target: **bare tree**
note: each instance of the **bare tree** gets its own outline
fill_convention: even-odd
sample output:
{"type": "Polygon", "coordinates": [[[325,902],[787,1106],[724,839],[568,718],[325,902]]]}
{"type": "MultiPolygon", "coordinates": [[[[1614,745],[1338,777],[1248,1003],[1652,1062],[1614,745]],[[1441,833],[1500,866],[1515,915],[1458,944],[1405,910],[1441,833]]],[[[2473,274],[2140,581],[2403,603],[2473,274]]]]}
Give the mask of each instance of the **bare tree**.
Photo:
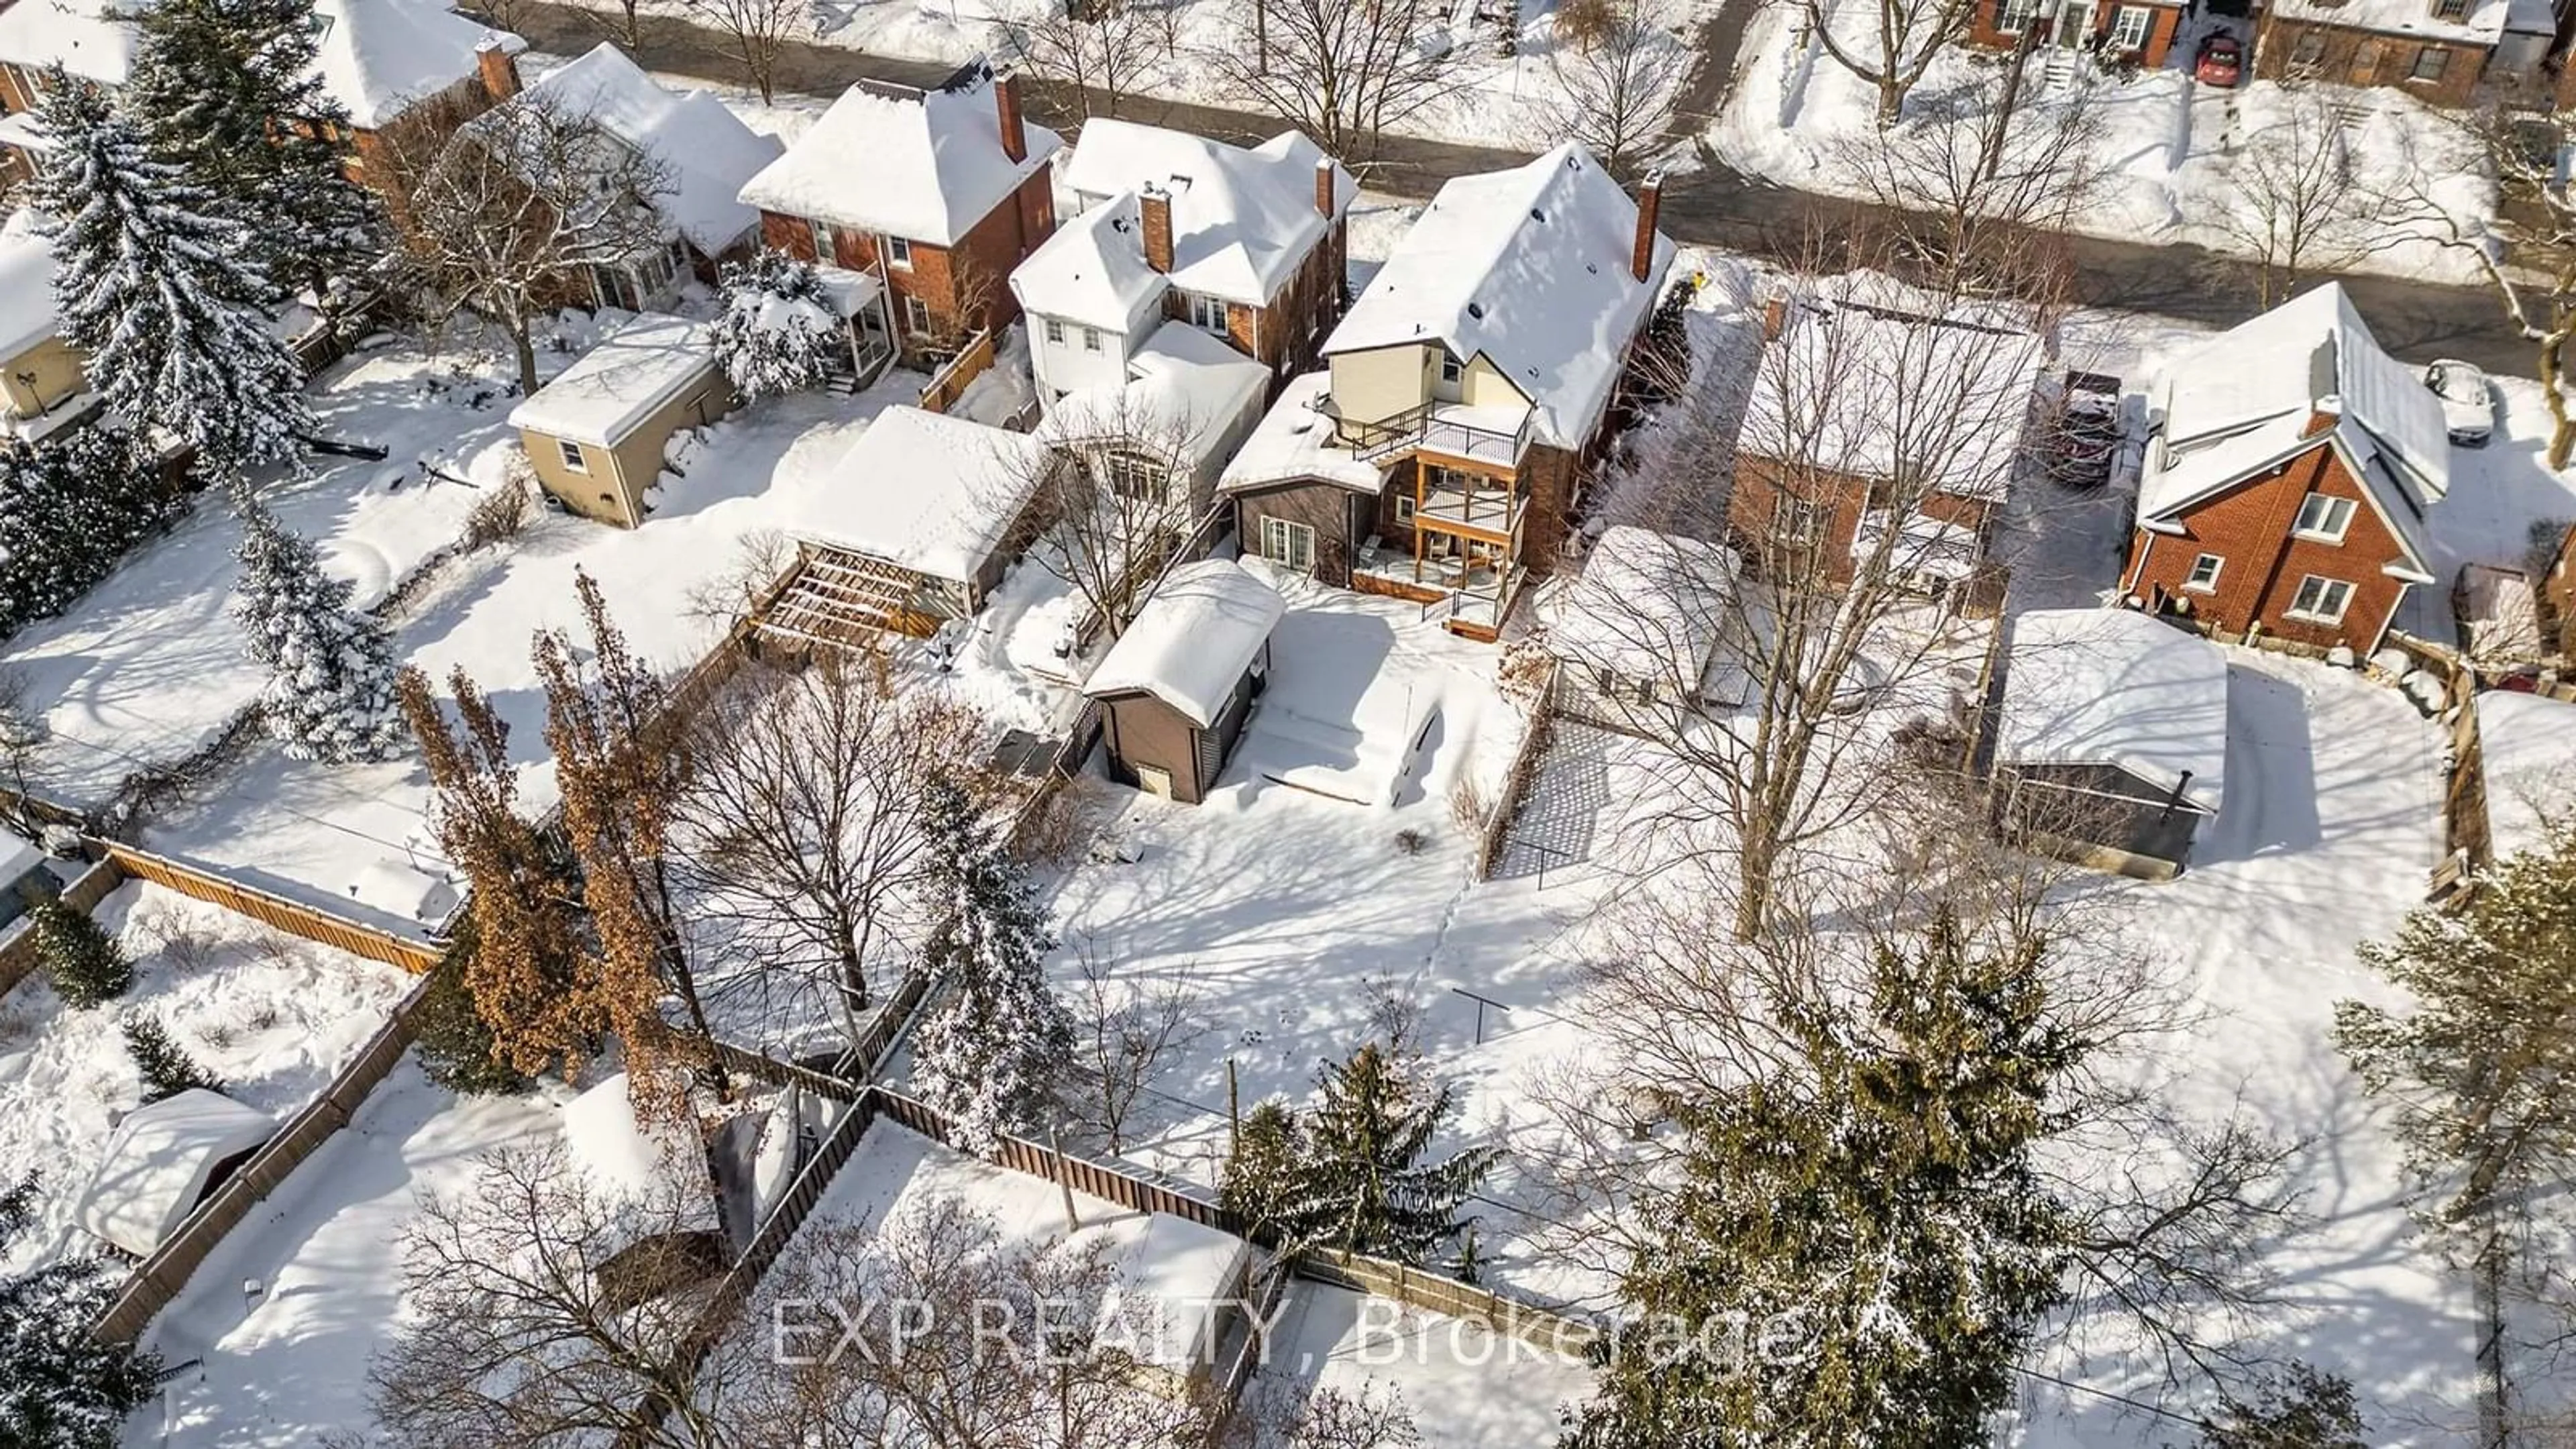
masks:
{"type": "Polygon", "coordinates": [[[1282,1437],[1279,1449],[1417,1449],[1422,1442],[1416,1418],[1399,1387],[1368,1380],[1355,1394],[1324,1385],[1303,1392],[1280,1380],[1270,1380],[1259,1389],[1251,1406],[1254,1421],[1274,1428],[1282,1437]]]}
{"type": "Polygon", "coordinates": [[[1041,433],[1052,446],[1034,459],[1018,449],[996,453],[1013,492],[1030,494],[1029,516],[1038,521],[1029,552],[1045,570],[1067,584],[1099,617],[1114,640],[1135,616],[1153,582],[1193,527],[1197,487],[1191,469],[1198,426],[1190,417],[1140,401],[1133,389],[1107,394],[1075,394],[1059,402],[1041,433]]]}
{"type": "Polygon", "coordinates": [[[30,807],[29,769],[52,736],[45,710],[31,701],[31,681],[22,669],[0,670],[0,769],[6,769],[8,780],[7,818],[14,827],[31,836],[37,834],[45,823],[30,807]]]}
{"type": "MultiPolygon", "coordinates": [[[[1836,34],[1832,23],[1838,8],[1833,0],[1800,0],[1805,22],[1830,59],[1878,91],[1876,121],[1882,131],[1894,126],[1903,114],[1905,101],[1945,49],[1965,38],[1980,7],[1992,0],[1870,0],[1866,29],[1853,40],[1836,34]]],[[[2036,23],[2033,17],[2025,17],[2024,24],[2036,23]]]]}
{"type": "Polygon", "coordinates": [[[810,34],[812,7],[808,0],[686,0],[687,14],[722,37],[727,56],[740,64],[747,79],[758,89],[764,106],[774,101],[778,59],[788,43],[810,34]]]}
{"type": "Polygon", "coordinates": [[[795,675],[771,677],[757,670],[693,725],[695,771],[677,807],[686,837],[692,921],[725,927],[732,943],[718,955],[750,970],[730,973],[765,982],[775,973],[831,992],[854,1029],[872,1002],[871,973],[889,948],[899,948],[928,924],[921,892],[930,837],[921,812],[921,788],[937,774],[961,775],[975,763],[962,756],[982,734],[966,711],[930,693],[901,691],[883,658],[871,650],[824,654],[795,675]]]}
{"type": "Polygon", "coordinates": [[[539,384],[533,333],[542,320],[567,302],[589,300],[592,267],[615,267],[664,244],[664,225],[656,200],[677,190],[669,168],[655,157],[617,141],[591,119],[545,96],[524,94],[474,117],[465,103],[438,99],[416,108],[381,134],[377,165],[401,239],[400,257],[417,292],[432,303],[434,322],[468,311],[504,331],[514,346],[521,389],[532,393],[539,384]]]}
{"type": "Polygon", "coordinates": [[[1076,1023],[1076,1053],[1064,1103],[1073,1124],[1098,1137],[1113,1157],[1124,1150],[1129,1130],[1152,1087],[1209,1031],[1200,1014],[1201,996],[1193,970],[1185,965],[1166,979],[1132,983],[1112,967],[1090,939],[1072,943],[1082,982],[1073,1006],[1076,1023]]]}
{"type": "Polygon", "coordinates": [[[2305,275],[2350,264],[2370,247],[2378,223],[2365,204],[2366,189],[2356,185],[2341,120],[2319,89],[2293,86],[2285,90],[2283,118],[2248,135],[2227,171],[2232,204],[2221,210],[2221,224],[2229,238],[2258,261],[2259,302],[2266,308],[2289,297],[2305,275]]]}
{"type": "Polygon", "coordinates": [[[691,1335],[702,1302],[695,1294],[649,1295],[636,1302],[598,1269],[621,1251],[653,1254],[703,1220],[704,1185],[666,1181],[640,1197],[605,1194],[556,1142],[541,1147],[503,1150],[484,1159],[471,1191],[424,1194],[404,1242],[403,1287],[414,1312],[370,1367],[371,1394],[379,1420],[396,1444],[440,1447],[468,1443],[512,1449],[596,1436],[658,1449],[707,1449],[732,1441],[717,1418],[698,1405],[720,1394],[710,1377],[740,1366],[726,1360],[702,1365],[691,1335]],[[667,1416],[648,1412],[647,1403],[674,1406],[667,1416]]]}
{"type": "Polygon", "coordinates": [[[1080,119],[1118,115],[1121,103],[1151,75],[1157,44],[1168,54],[1168,6],[1146,7],[1123,0],[1105,0],[1101,3],[1066,3],[1050,0],[1038,12],[1003,22],[1022,64],[1036,77],[1071,91],[1080,119]]]}
{"type": "Polygon", "coordinates": [[[1690,67],[1690,50],[1675,33],[1669,0],[1601,0],[1599,22],[1571,36],[1562,24],[1549,62],[1565,93],[1559,123],[1566,136],[1583,143],[1612,173],[1626,175],[1673,123],[1690,67]]]}
{"type": "Polygon", "coordinates": [[[1282,116],[1306,132],[1328,153],[1348,157],[1372,154],[1382,131],[1413,116],[1444,93],[1454,63],[1445,27],[1446,7],[1435,0],[1255,0],[1242,33],[1205,57],[1227,88],[1256,108],[1282,116]]]}

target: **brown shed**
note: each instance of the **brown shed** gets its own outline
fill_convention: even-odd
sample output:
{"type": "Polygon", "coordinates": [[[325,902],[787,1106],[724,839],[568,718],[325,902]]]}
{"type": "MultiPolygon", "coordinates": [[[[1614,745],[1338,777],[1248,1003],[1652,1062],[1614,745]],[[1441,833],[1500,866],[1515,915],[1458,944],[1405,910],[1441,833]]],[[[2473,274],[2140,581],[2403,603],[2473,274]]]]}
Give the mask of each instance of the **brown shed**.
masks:
{"type": "Polygon", "coordinates": [[[1103,736],[1113,777],[1161,797],[1198,804],[1218,778],[1267,679],[1270,635],[1286,607],[1271,584],[1234,560],[1214,559],[1184,565],[1171,572],[1093,673],[1084,692],[1104,706],[1103,736]]]}
{"type": "Polygon", "coordinates": [[[520,405],[511,414],[542,487],[574,513],[626,527],[639,527],[646,514],[643,495],[663,470],[665,450],[673,433],[714,422],[736,407],[737,397],[717,364],[706,326],[671,316],[645,313],[608,337],[520,405]]]}

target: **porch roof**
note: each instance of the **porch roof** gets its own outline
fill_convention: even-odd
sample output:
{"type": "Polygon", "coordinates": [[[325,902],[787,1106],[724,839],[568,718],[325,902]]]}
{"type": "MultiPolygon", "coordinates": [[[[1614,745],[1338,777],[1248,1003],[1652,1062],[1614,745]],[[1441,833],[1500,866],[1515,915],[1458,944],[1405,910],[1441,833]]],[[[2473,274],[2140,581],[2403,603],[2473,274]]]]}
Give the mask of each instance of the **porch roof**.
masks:
{"type": "Polygon", "coordinates": [[[1381,491],[1385,477],[1376,465],[1363,461],[1336,440],[1334,419],[1321,408],[1330,398],[1331,376],[1326,370],[1300,376],[1290,382],[1220,476],[1219,492],[1233,494],[1304,481],[1324,482],[1373,496],[1381,491]]]}

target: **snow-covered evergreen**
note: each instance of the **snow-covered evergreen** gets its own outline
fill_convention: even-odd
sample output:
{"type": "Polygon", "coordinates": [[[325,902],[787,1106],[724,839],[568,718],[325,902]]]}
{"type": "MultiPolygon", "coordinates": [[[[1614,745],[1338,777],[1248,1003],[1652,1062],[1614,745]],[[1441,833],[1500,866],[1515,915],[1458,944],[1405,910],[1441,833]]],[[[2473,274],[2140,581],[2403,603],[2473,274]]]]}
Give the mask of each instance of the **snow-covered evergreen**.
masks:
{"type": "Polygon", "coordinates": [[[243,626],[247,651],[271,672],[260,698],[269,728],[293,756],[337,763],[384,758],[399,742],[402,728],[393,693],[395,670],[390,632],[374,618],[348,608],[354,584],[325,575],[312,542],[288,531],[246,491],[235,496],[245,524],[232,611],[243,626]]]}
{"type": "Polygon", "coordinates": [[[156,466],[135,461],[136,448],[123,433],[101,425],[62,432],[41,446],[0,442],[0,636],[63,611],[108,574],[132,548],[186,510],[186,497],[166,484],[156,466]]]}
{"type": "Polygon", "coordinates": [[[847,348],[847,337],[813,265],[773,249],[762,249],[746,262],[727,265],[721,276],[725,307],[713,331],[718,362],[745,399],[817,387],[826,379],[832,359],[847,348]]]}
{"type": "Polygon", "coordinates": [[[965,791],[942,778],[926,788],[924,807],[931,836],[937,908],[946,914],[924,954],[942,1000],[915,1036],[912,1086],[922,1100],[952,1117],[958,1147],[987,1153],[1003,1133],[1025,1132],[1037,1125],[1072,1052],[1074,1022],[1047,986],[1042,961],[1053,945],[1024,870],[1010,858],[965,791]]]}
{"type": "Polygon", "coordinates": [[[328,137],[351,133],[347,110],[324,89],[315,63],[321,37],[311,0],[162,0],[136,9],[137,52],[122,99],[155,155],[178,166],[188,181],[211,195],[227,215],[248,223],[247,256],[282,290],[326,291],[330,282],[358,270],[383,247],[381,211],[372,193],[348,177],[339,145],[328,137]],[[298,117],[296,128],[278,127],[276,117],[298,117]]]}
{"type": "Polygon", "coordinates": [[[153,157],[134,123],[114,110],[100,87],[52,69],[40,122],[52,142],[31,192],[38,207],[55,218],[56,298],[62,336],[85,352],[88,381],[115,413],[197,447],[207,461],[225,470],[295,459],[311,419],[298,362],[271,330],[272,283],[248,260],[249,235],[171,163],[153,157]]]}
{"type": "MultiPolygon", "coordinates": [[[[0,1278],[0,1443],[31,1449],[103,1449],[118,1442],[126,1416],[154,1392],[158,1359],[126,1345],[100,1343],[89,1329],[113,1297],[117,1282],[98,1258],[68,1258],[14,1277],[0,1278]]],[[[40,1181],[30,1174],[0,1190],[0,1250],[33,1225],[40,1181]]]]}

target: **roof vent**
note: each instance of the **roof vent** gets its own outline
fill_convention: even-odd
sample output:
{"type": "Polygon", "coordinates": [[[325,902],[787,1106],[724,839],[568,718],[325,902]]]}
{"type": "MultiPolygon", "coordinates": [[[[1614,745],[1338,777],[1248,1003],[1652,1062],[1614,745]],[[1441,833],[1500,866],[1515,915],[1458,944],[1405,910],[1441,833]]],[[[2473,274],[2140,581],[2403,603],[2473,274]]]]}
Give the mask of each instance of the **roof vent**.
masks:
{"type": "Polygon", "coordinates": [[[1537,207],[1531,207],[1529,214],[1531,219],[1536,222],[1544,223],[1546,219],[1543,210],[1537,207]]]}
{"type": "Polygon", "coordinates": [[[1475,320],[1483,320],[1485,313],[1481,303],[1472,301],[1466,305],[1466,312],[1475,320]]]}
{"type": "Polygon", "coordinates": [[[1594,275],[1598,275],[1599,270],[1596,262],[1587,262],[1586,265],[1587,272],[1594,275]]]}

